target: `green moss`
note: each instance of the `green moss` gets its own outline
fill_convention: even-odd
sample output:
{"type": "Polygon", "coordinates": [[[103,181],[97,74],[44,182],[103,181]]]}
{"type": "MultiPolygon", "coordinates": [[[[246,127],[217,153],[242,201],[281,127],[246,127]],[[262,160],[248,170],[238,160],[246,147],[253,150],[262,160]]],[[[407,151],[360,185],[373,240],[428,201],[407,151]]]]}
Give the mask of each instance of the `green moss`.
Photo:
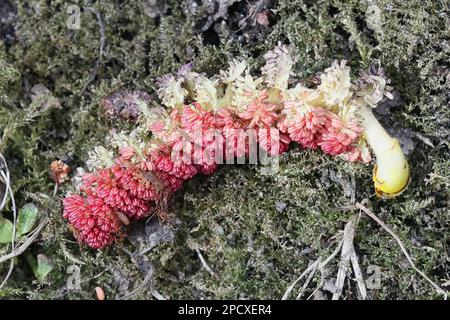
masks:
{"type": "MultiPolygon", "coordinates": [[[[374,18],[366,3],[359,1],[337,1],[279,0],[273,6],[271,31],[253,45],[221,37],[217,45],[208,44],[197,25],[202,16],[186,15],[185,3],[168,0],[168,13],[154,20],[144,13],[143,2],[102,1],[94,6],[102,15],[105,33],[103,56],[99,57],[101,30],[94,14],[82,11],[80,30],[67,29],[67,1],[16,1],[16,39],[12,44],[0,44],[0,93],[4,107],[0,113],[0,132],[8,118],[30,106],[30,88],[36,84],[44,84],[60,102],[62,108],[33,119],[32,125],[23,127],[12,136],[4,153],[11,167],[17,203],[35,202],[51,218],[41,237],[28,251],[35,256],[41,253],[51,258],[55,267],[44,284],[37,284],[24,258],[17,258],[15,272],[0,295],[9,297],[50,298],[94,298],[94,286],[103,286],[108,298],[119,298],[139,285],[146,275],[142,260],[148,259],[155,267],[154,288],[169,298],[280,298],[288,285],[315,259],[327,256],[337,246],[332,237],[341,230],[352,213],[340,209],[351,204],[353,178],[356,200],[370,199],[374,211],[399,235],[414,258],[416,265],[438,283],[450,279],[448,259],[449,233],[449,160],[448,57],[450,49],[446,27],[449,12],[442,1],[372,1],[381,11],[380,19],[374,18]],[[278,175],[262,176],[256,166],[224,166],[213,177],[196,177],[177,195],[172,211],[181,221],[175,242],[161,245],[142,256],[133,253],[134,247],[126,241],[120,246],[96,253],[75,243],[62,218],[60,201],[65,192],[72,190],[70,184],[63,185],[56,199],[48,199],[41,194],[52,194],[53,183],[48,174],[48,164],[57,157],[67,159],[72,167],[82,166],[90,149],[102,142],[109,128],[125,126],[105,119],[97,105],[102,96],[120,87],[139,88],[153,93],[155,78],[193,60],[197,70],[213,74],[225,66],[231,57],[246,57],[254,67],[262,63],[262,54],[279,41],[292,44],[298,58],[294,74],[298,79],[311,77],[336,59],[347,59],[352,67],[364,67],[376,60],[384,67],[402,101],[401,105],[391,108],[382,121],[394,127],[407,128],[432,142],[433,147],[414,137],[417,146],[408,158],[414,174],[409,188],[398,199],[387,201],[375,199],[370,179],[371,168],[325,157],[319,153],[295,149],[283,156],[278,175]],[[67,269],[75,260],[81,261],[82,290],[66,290],[67,269]],[[198,248],[218,277],[211,276],[202,266],[194,248],[198,248]]],[[[355,242],[363,271],[370,265],[378,265],[382,271],[381,289],[370,290],[370,296],[377,299],[388,298],[437,298],[431,287],[409,267],[394,241],[379,226],[364,217],[359,224],[355,242]]],[[[328,265],[327,278],[333,277],[337,270],[337,261],[328,265]]],[[[151,298],[150,290],[141,290],[134,298],[151,298]]],[[[355,298],[355,283],[345,293],[345,298],[355,298]]],[[[7,265],[2,264],[0,270],[4,275],[7,265]]]]}

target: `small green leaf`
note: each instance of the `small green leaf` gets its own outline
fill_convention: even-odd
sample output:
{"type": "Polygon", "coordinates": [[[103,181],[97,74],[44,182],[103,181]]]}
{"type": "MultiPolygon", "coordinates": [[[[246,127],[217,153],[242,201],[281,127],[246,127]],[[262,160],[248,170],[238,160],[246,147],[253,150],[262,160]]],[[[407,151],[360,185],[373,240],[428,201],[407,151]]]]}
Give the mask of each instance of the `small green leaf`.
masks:
{"type": "Polygon", "coordinates": [[[3,218],[0,218],[0,243],[10,243],[12,239],[13,229],[13,225],[11,221],[7,219],[3,218]]]}
{"type": "Polygon", "coordinates": [[[50,259],[44,255],[40,253],[37,257],[38,262],[36,271],[35,272],[36,277],[39,281],[43,281],[47,276],[53,269],[54,268],[52,263],[50,259]]]}
{"type": "Polygon", "coordinates": [[[38,219],[39,214],[38,209],[33,203],[29,203],[25,205],[19,210],[19,212],[17,226],[17,235],[18,237],[27,233],[30,232],[36,223],[38,219]]]}
{"type": "Polygon", "coordinates": [[[48,257],[43,254],[39,254],[37,255],[37,259],[35,258],[30,254],[26,255],[27,260],[30,265],[35,276],[38,280],[40,282],[42,282],[48,275],[53,269],[54,267],[51,261],[48,257]]]}

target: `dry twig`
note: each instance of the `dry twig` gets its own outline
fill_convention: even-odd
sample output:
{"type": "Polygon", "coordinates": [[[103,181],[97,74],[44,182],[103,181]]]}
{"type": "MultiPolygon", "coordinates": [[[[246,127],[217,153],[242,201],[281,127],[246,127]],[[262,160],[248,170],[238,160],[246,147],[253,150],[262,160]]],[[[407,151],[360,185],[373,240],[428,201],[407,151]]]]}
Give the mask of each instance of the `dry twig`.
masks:
{"type": "MultiPolygon", "coordinates": [[[[3,163],[1,167],[0,175],[5,185],[5,194],[1,204],[0,211],[2,210],[6,204],[6,200],[9,193],[13,215],[13,229],[11,243],[11,254],[15,253],[15,241],[16,233],[17,217],[17,213],[14,196],[11,186],[10,175],[9,171],[8,166],[4,157],[0,153],[0,158],[3,163]]],[[[11,259],[8,271],[4,279],[0,285],[0,289],[5,285],[11,274],[14,268],[14,261],[11,259]]],[[[1,262],[1,256],[0,258],[0,264],[1,262]]]]}
{"type": "Polygon", "coordinates": [[[347,272],[351,262],[356,277],[358,282],[358,287],[360,291],[362,298],[365,299],[366,297],[366,290],[364,282],[362,278],[362,273],[359,267],[358,261],[354,247],[353,243],[357,225],[359,221],[359,215],[353,215],[347,223],[344,229],[343,245],[341,253],[341,259],[336,279],[335,286],[337,287],[337,291],[333,295],[332,300],[338,300],[341,296],[347,272]]]}
{"type": "Polygon", "coordinates": [[[29,237],[20,246],[15,248],[15,250],[8,254],[0,257],[0,263],[2,263],[17,256],[18,256],[24,252],[34,241],[48,222],[48,218],[43,218],[40,222],[38,226],[34,231],[30,233],[29,237]]]}
{"type": "Polygon", "coordinates": [[[300,299],[307,286],[318,269],[321,273],[321,280],[319,285],[314,291],[308,298],[308,299],[323,285],[324,275],[325,274],[324,269],[327,264],[339,253],[343,244],[343,240],[341,240],[335,250],[322,262],[320,257],[311,264],[286,290],[281,300],[287,300],[290,294],[297,283],[305,276],[309,275],[306,282],[305,281],[306,286],[304,285],[302,289],[297,296],[297,299],[300,299]]]}
{"type": "Polygon", "coordinates": [[[401,250],[407,259],[412,268],[428,282],[429,282],[431,286],[435,289],[438,294],[442,294],[446,301],[448,294],[434,282],[420,270],[416,267],[411,257],[407,251],[403,243],[400,239],[396,233],[395,233],[380,219],[370,210],[361,203],[355,203],[355,207],[361,210],[368,216],[376,222],[395,239],[401,250]]]}
{"type": "Polygon", "coordinates": [[[198,248],[195,249],[195,250],[201,262],[203,267],[214,277],[217,277],[217,275],[213,270],[207,263],[203,256],[198,248]]]}

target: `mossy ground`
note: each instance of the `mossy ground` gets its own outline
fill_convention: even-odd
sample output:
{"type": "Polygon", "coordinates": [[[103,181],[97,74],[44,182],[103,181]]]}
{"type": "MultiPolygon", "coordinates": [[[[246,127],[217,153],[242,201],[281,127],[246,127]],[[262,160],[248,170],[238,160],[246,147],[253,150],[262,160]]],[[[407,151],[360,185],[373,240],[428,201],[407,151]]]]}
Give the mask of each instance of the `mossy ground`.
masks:
{"type": "MultiPolygon", "coordinates": [[[[31,201],[39,206],[41,214],[50,217],[50,222],[36,242],[27,251],[27,255],[43,254],[51,259],[54,268],[42,283],[37,282],[24,256],[16,257],[14,271],[6,286],[0,290],[0,296],[41,299],[68,298],[95,298],[94,287],[101,286],[109,299],[121,297],[140,285],[151,263],[156,270],[150,286],[167,298],[281,298],[286,287],[315,259],[328,255],[335,247],[332,237],[341,230],[352,213],[338,208],[351,205],[351,182],[354,178],[356,200],[369,199],[373,209],[400,237],[415,260],[416,265],[436,282],[442,284],[450,279],[449,148],[449,9],[445,1],[422,0],[400,1],[375,0],[370,2],[380,8],[381,16],[366,1],[300,0],[260,1],[235,1],[219,15],[212,15],[220,6],[211,7],[192,1],[95,1],[90,5],[100,13],[104,27],[105,43],[103,55],[99,61],[99,44],[102,34],[98,19],[90,10],[82,10],[80,30],[67,28],[67,6],[78,1],[16,0],[13,6],[2,3],[0,12],[8,12],[13,18],[2,20],[0,32],[0,132],[30,105],[30,87],[43,83],[59,101],[63,107],[37,117],[28,125],[15,131],[2,152],[9,164],[18,207],[31,201]],[[65,159],[73,167],[82,166],[90,149],[101,142],[109,128],[126,125],[106,120],[98,105],[101,97],[118,88],[138,88],[154,93],[154,79],[194,60],[196,69],[212,75],[225,67],[231,57],[246,57],[254,67],[262,65],[262,54],[279,41],[294,45],[297,58],[295,78],[307,78],[324,69],[335,59],[347,59],[354,70],[378,60],[385,69],[400,99],[379,118],[390,128],[406,129],[414,147],[408,156],[412,172],[412,180],[408,189],[395,200],[379,200],[373,194],[370,166],[352,165],[312,152],[295,149],[282,157],[278,175],[262,176],[257,166],[223,166],[213,177],[195,177],[176,197],[172,212],[180,221],[174,242],[162,244],[144,254],[138,254],[130,242],[102,251],[94,251],[76,244],[62,217],[61,200],[71,183],[61,187],[56,198],[46,198],[53,192],[53,183],[48,172],[49,163],[55,159],[65,159]],[[66,290],[67,267],[81,263],[81,290],[66,290]],[[199,250],[218,276],[212,276],[202,266],[194,248],[199,250]],[[270,19],[257,21],[257,13],[262,13],[270,19]]],[[[381,267],[381,288],[369,290],[369,297],[375,299],[431,299],[439,297],[431,287],[411,269],[394,241],[384,230],[367,218],[363,218],[358,227],[355,244],[364,273],[371,264],[381,267]]],[[[355,281],[346,284],[344,298],[357,298],[355,281]]],[[[148,284],[132,298],[152,298],[148,284]]],[[[329,265],[327,279],[336,275],[338,260],[329,265]]],[[[8,265],[4,262],[0,267],[1,275],[6,273],[8,265]]]]}

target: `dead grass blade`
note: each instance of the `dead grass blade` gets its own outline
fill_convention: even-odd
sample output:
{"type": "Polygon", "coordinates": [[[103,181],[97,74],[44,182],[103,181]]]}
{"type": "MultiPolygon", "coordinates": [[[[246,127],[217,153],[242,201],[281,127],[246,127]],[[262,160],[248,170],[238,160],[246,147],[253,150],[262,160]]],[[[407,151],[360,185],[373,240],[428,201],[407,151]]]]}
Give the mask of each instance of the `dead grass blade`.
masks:
{"type": "Polygon", "coordinates": [[[355,207],[361,210],[368,216],[376,222],[386,231],[392,236],[399,246],[412,268],[421,276],[435,289],[438,294],[442,294],[446,301],[448,294],[434,282],[420,270],[416,267],[411,257],[407,251],[403,243],[400,239],[396,233],[395,233],[380,219],[370,210],[361,203],[355,203],[355,207]]]}

